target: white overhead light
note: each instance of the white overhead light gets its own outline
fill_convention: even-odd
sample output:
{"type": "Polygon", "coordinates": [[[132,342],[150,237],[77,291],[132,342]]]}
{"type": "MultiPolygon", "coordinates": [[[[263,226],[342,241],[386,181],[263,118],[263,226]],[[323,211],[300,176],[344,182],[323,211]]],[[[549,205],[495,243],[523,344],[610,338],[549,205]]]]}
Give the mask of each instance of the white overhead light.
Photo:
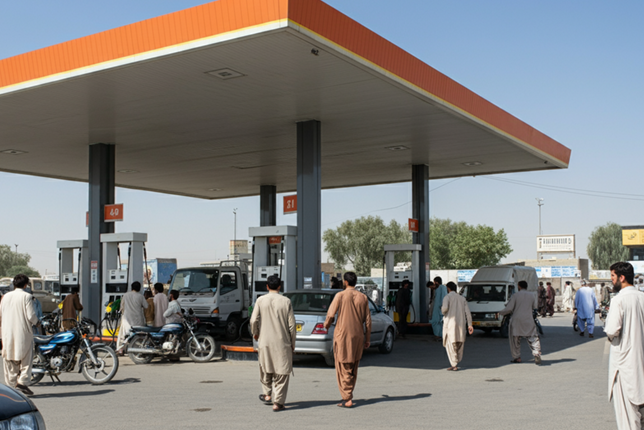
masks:
{"type": "Polygon", "coordinates": [[[224,80],[236,78],[245,76],[245,75],[232,69],[228,68],[223,68],[225,69],[221,69],[212,71],[205,72],[206,74],[217,77],[224,80]]]}
{"type": "Polygon", "coordinates": [[[471,167],[475,166],[479,166],[484,164],[478,161],[472,161],[474,162],[469,162],[461,163],[465,166],[471,167]]]}
{"type": "Polygon", "coordinates": [[[139,171],[135,170],[125,169],[121,169],[123,170],[118,170],[118,173],[130,174],[131,173],[139,173],[139,171]]]}
{"type": "Polygon", "coordinates": [[[409,148],[403,145],[398,145],[394,146],[387,147],[384,149],[388,149],[394,151],[408,150],[409,148]]]}
{"type": "Polygon", "coordinates": [[[14,149],[6,149],[8,150],[4,150],[0,151],[0,153],[8,154],[13,155],[18,155],[27,153],[27,151],[23,151],[14,149]]]}

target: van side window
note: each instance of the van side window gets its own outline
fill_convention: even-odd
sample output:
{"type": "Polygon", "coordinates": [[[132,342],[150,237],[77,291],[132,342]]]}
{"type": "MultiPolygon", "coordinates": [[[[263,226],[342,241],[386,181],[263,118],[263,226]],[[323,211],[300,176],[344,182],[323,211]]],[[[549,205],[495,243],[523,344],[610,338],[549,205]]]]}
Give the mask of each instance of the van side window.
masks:
{"type": "Polygon", "coordinates": [[[237,283],[235,272],[224,272],[221,276],[221,287],[220,294],[223,295],[235,290],[238,288],[237,283]]]}

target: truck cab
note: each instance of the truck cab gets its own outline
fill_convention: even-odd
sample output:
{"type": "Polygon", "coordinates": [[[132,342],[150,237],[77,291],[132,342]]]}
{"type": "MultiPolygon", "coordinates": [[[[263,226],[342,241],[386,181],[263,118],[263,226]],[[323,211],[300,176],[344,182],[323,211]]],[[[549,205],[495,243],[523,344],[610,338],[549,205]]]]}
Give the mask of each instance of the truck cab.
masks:
{"type": "Polygon", "coordinates": [[[248,266],[244,261],[225,261],[211,265],[178,269],[174,272],[168,291],[179,290],[179,305],[186,310],[192,308],[196,316],[203,322],[209,322],[213,324],[217,332],[223,332],[228,339],[236,339],[239,335],[240,327],[244,319],[248,317],[248,308],[250,301],[248,266]]]}
{"type": "Polygon", "coordinates": [[[502,337],[508,337],[508,319],[499,314],[505,307],[513,294],[518,290],[517,285],[519,281],[524,280],[528,283],[528,291],[536,294],[537,286],[537,274],[535,268],[522,266],[501,266],[488,266],[480,268],[469,283],[464,287],[462,293],[466,298],[472,317],[472,323],[473,327],[489,333],[493,330],[499,330],[502,337]]]}

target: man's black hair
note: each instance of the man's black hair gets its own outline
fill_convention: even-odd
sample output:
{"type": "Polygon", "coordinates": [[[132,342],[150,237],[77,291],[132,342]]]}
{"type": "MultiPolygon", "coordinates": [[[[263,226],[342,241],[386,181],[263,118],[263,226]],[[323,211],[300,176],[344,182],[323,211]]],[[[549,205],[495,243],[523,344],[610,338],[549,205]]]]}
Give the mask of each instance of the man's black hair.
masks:
{"type": "Polygon", "coordinates": [[[179,296],[179,291],[177,290],[171,290],[169,293],[175,301],[176,300],[177,300],[179,296]]]}
{"type": "Polygon", "coordinates": [[[527,289],[528,287],[528,285],[526,281],[522,280],[518,282],[518,287],[522,289],[527,289]]]}
{"type": "Polygon", "coordinates": [[[442,278],[438,276],[434,278],[434,282],[438,284],[438,285],[442,285],[442,278]]]}
{"type": "Polygon", "coordinates": [[[13,280],[13,284],[15,288],[23,288],[28,284],[29,284],[30,280],[28,276],[24,274],[19,274],[15,276],[13,280]]]}
{"type": "Polygon", "coordinates": [[[450,291],[456,292],[457,288],[457,285],[453,282],[451,281],[446,284],[446,288],[450,291]]]}
{"type": "Polygon", "coordinates": [[[80,287],[78,286],[73,286],[71,289],[71,293],[74,294],[79,293],[80,289],[80,287]]]}
{"type": "Polygon", "coordinates": [[[410,285],[410,281],[408,279],[404,279],[401,283],[401,286],[408,286],[410,285]]]}
{"type": "Polygon", "coordinates": [[[141,288],[141,283],[137,281],[136,281],[131,284],[131,287],[134,292],[135,291],[139,292],[141,288]]]}
{"type": "Polygon", "coordinates": [[[267,278],[267,286],[269,290],[273,290],[274,291],[278,289],[280,287],[281,283],[280,277],[276,275],[272,275],[267,278]]]}
{"type": "Polygon", "coordinates": [[[164,285],[162,283],[158,282],[154,284],[154,290],[159,293],[162,293],[164,290],[164,285]]]}
{"type": "Polygon", "coordinates": [[[346,282],[347,280],[348,285],[354,287],[356,287],[355,286],[357,282],[357,275],[353,272],[346,272],[343,277],[346,282]]]}
{"type": "Polygon", "coordinates": [[[615,273],[618,277],[620,276],[624,276],[627,283],[633,286],[634,276],[634,271],[633,267],[630,263],[626,262],[618,262],[610,265],[610,270],[615,273]]]}

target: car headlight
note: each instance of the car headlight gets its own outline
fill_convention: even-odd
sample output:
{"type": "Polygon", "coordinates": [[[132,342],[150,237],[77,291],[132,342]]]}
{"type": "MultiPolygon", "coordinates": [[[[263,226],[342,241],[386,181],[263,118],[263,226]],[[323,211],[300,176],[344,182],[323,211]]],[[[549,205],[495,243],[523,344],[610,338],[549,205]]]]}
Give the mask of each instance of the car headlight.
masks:
{"type": "Polygon", "coordinates": [[[19,415],[11,419],[0,422],[0,430],[46,430],[46,426],[43,418],[41,414],[37,411],[20,415],[19,415]]]}
{"type": "Polygon", "coordinates": [[[485,318],[488,319],[497,319],[498,317],[499,316],[495,313],[487,313],[489,314],[485,314],[485,318]]]}

